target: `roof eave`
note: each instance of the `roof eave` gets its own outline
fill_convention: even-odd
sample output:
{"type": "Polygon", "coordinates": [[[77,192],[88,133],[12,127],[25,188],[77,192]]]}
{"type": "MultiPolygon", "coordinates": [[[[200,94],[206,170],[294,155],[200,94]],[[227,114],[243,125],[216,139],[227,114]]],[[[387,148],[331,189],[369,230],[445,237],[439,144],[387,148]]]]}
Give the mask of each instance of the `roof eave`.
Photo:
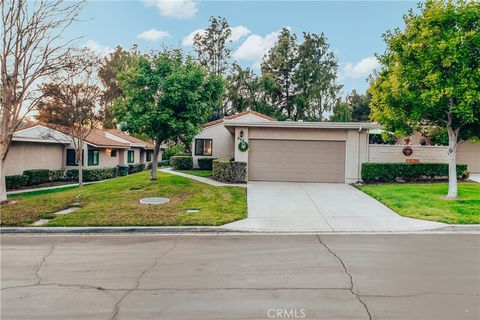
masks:
{"type": "Polygon", "coordinates": [[[346,130],[350,129],[365,130],[380,128],[383,128],[379,124],[371,122],[366,122],[362,123],[358,122],[290,122],[286,121],[268,122],[251,122],[229,121],[224,121],[224,126],[232,132],[235,127],[245,127],[268,128],[282,128],[287,129],[291,128],[302,129],[342,129],[346,130]]]}

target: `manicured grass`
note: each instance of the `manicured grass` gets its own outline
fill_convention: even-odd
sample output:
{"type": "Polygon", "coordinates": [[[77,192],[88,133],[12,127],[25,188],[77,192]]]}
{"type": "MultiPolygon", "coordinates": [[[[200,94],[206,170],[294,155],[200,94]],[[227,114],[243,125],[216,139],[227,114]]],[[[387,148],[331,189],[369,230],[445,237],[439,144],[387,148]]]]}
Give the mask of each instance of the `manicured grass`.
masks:
{"type": "Polygon", "coordinates": [[[373,197],[403,216],[452,224],[480,224],[480,184],[476,183],[471,183],[463,182],[458,184],[458,194],[459,198],[456,200],[446,200],[442,198],[447,194],[448,187],[447,183],[402,184],[389,184],[369,185],[357,187],[362,191],[373,197]]]}
{"type": "Polygon", "coordinates": [[[246,189],[239,187],[214,187],[186,178],[159,172],[157,181],[149,181],[149,172],[141,172],[109,181],[85,186],[81,190],[77,187],[28,193],[9,196],[9,200],[18,200],[18,203],[1,206],[1,226],[27,226],[41,218],[53,218],[46,226],[134,226],[173,225],[219,225],[245,218],[247,214],[246,199],[246,189]],[[168,204],[153,206],[142,205],[138,202],[143,197],[166,197],[171,200],[168,204]],[[67,215],[55,216],[54,212],[69,207],[72,203],[77,202],[77,196],[81,204],[81,209],[67,215]],[[199,209],[201,213],[187,214],[186,209],[199,209]]]}
{"type": "Polygon", "coordinates": [[[193,175],[201,177],[205,177],[207,178],[212,176],[212,171],[210,170],[197,170],[193,169],[195,170],[176,170],[176,171],[193,175]]]}

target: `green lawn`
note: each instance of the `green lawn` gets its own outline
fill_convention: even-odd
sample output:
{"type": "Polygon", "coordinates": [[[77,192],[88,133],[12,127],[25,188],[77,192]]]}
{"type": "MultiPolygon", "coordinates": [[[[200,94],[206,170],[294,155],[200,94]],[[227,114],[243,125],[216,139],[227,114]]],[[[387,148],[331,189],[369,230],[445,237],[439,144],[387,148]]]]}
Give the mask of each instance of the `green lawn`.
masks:
{"type": "Polygon", "coordinates": [[[212,171],[210,170],[197,170],[193,169],[195,170],[176,170],[176,171],[193,175],[201,177],[205,177],[207,178],[212,176],[212,171]]]}
{"type": "Polygon", "coordinates": [[[52,218],[47,226],[134,226],[175,225],[219,225],[245,218],[247,214],[246,199],[246,189],[239,187],[214,187],[186,178],[159,172],[157,181],[149,181],[149,172],[142,172],[100,183],[84,186],[82,190],[76,187],[8,196],[10,200],[18,200],[18,203],[3,205],[1,209],[1,226],[27,226],[41,218],[52,218]],[[167,204],[154,206],[141,205],[138,201],[142,198],[154,196],[168,197],[171,201],[167,204]],[[68,215],[56,216],[52,213],[68,207],[75,202],[80,194],[81,209],[68,215]],[[199,209],[201,213],[187,214],[186,209],[199,209]]]}
{"type": "Polygon", "coordinates": [[[362,191],[373,197],[403,216],[452,224],[480,224],[480,183],[471,183],[463,182],[458,184],[458,193],[459,199],[455,200],[446,200],[441,198],[447,194],[448,187],[447,183],[404,184],[390,184],[368,185],[357,187],[362,191]]]}

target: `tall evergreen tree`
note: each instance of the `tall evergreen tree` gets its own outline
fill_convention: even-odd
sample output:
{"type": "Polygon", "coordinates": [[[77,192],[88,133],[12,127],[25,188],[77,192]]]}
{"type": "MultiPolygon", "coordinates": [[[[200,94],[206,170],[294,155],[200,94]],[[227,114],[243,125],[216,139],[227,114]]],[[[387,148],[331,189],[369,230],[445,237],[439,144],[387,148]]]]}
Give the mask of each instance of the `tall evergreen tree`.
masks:
{"type": "Polygon", "coordinates": [[[231,35],[231,29],[226,19],[222,17],[212,17],[210,19],[210,25],[202,32],[197,33],[194,37],[193,47],[197,55],[200,64],[207,68],[208,71],[219,76],[225,76],[227,69],[228,71],[229,61],[231,57],[231,50],[227,45],[231,42],[229,39],[231,35]]]}
{"type": "Polygon", "coordinates": [[[262,75],[270,77],[274,81],[275,85],[272,91],[272,101],[282,112],[286,113],[288,119],[296,120],[296,110],[294,102],[296,91],[295,83],[294,79],[298,64],[298,48],[296,35],[292,33],[288,28],[283,28],[280,33],[277,43],[267,53],[261,66],[262,75]]]}
{"type": "Polygon", "coordinates": [[[125,70],[132,65],[132,57],[138,53],[136,45],[129,51],[124,50],[121,46],[117,46],[114,52],[103,59],[98,72],[98,76],[103,86],[101,101],[102,110],[104,114],[103,127],[106,128],[116,128],[116,123],[113,112],[113,104],[116,99],[123,96],[123,92],[120,86],[117,75],[125,70]]]}
{"type": "Polygon", "coordinates": [[[308,33],[304,32],[304,42],[299,45],[297,66],[294,77],[295,85],[298,91],[295,99],[295,103],[297,107],[297,114],[294,119],[300,118],[308,120],[322,121],[325,113],[331,111],[333,106],[337,104],[339,100],[339,93],[342,86],[336,83],[338,64],[334,53],[330,51],[328,42],[323,33],[319,34],[308,33]]]}

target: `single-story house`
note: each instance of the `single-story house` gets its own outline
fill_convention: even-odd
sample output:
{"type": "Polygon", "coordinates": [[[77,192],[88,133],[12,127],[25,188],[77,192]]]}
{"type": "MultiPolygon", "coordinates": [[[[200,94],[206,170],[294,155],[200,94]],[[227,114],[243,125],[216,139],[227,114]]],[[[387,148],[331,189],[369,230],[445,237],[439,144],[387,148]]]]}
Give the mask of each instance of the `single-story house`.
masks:
{"type": "Polygon", "coordinates": [[[198,166],[197,159],[204,157],[232,157],[237,161],[247,162],[248,180],[327,182],[354,182],[360,179],[361,164],[368,160],[368,130],[379,126],[373,123],[304,122],[278,121],[253,111],[249,111],[205,124],[202,132],[194,138],[193,146],[194,166],[198,166]]]}
{"type": "MultiPolygon", "coordinates": [[[[327,122],[278,121],[257,112],[247,111],[205,124],[201,133],[195,136],[192,142],[192,148],[194,167],[198,168],[198,158],[213,158],[230,157],[247,163],[248,181],[294,181],[317,182],[336,182],[351,183],[361,180],[361,164],[367,162],[406,162],[396,153],[403,154],[400,146],[376,145],[369,145],[369,130],[381,128],[375,123],[327,122]],[[382,158],[383,147],[392,148],[393,156],[382,158]]],[[[459,162],[466,159],[472,163],[466,163],[476,170],[475,162],[480,158],[480,145],[465,144],[465,157],[459,156],[459,162]]],[[[432,157],[429,162],[447,162],[432,157]]],[[[431,150],[421,151],[429,154],[431,150]]]]}
{"type": "MultiPolygon", "coordinates": [[[[10,148],[6,158],[5,171],[5,176],[21,174],[24,170],[33,169],[47,169],[52,170],[77,168],[74,145],[74,138],[70,135],[67,127],[45,123],[36,123],[36,124],[17,130],[14,134],[10,148]]],[[[153,154],[154,145],[131,136],[117,129],[104,129],[94,128],[85,140],[83,155],[83,164],[85,169],[114,167],[120,165],[146,163],[150,162],[153,154]]]]}

